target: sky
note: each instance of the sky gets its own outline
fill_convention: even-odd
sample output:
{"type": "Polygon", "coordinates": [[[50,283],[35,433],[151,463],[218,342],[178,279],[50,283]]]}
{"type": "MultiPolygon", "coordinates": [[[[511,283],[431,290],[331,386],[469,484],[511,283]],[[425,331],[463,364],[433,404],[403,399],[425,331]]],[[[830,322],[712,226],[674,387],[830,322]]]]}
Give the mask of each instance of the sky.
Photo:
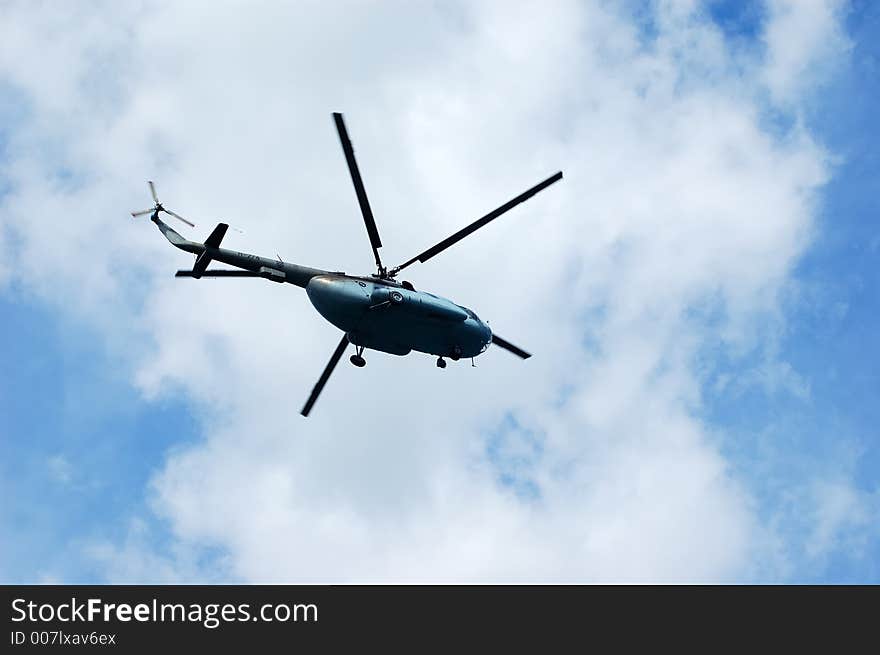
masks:
{"type": "Polygon", "coordinates": [[[0,580],[7,583],[622,582],[880,583],[880,510],[878,226],[876,101],[880,98],[880,10],[875,3],[824,0],[567,2],[548,3],[10,2],[0,5],[0,545],[0,580]],[[524,362],[497,348],[441,371],[427,354],[400,358],[368,350],[363,370],[341,362],[308,420],[298,412],[339,338],[298,288],[255,280],[179,280],[172,273],[192,261],[130,212],[150,205],[146,181],[155,179],[162,201],[197,224],[180,232],[200,242],[220,220],[233,225],[223,245],[322,269],[371,272],[372,256],[331,117],[343,111],[390,265],[403,261],[560,169],[565,179],[428,263],[406,270],[413,284],[472,308],[505,338],[535,354],[524,362]]]}

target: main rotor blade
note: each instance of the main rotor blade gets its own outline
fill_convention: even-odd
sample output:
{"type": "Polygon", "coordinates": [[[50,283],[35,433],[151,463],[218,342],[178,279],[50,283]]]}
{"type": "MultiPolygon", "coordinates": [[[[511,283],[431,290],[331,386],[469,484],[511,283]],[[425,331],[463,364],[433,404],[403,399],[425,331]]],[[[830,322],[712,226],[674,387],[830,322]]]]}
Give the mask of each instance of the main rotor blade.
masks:
{"type": "Polygon", "coordinates": [[[172,211],[163,208],[163,211],[172,216],[185,223],[191,227],[196,227],[195,224],[184,218],[178,214],[172,211]]]}
{"type": "Polygon", "coordinates": [[[468,236],[472,233],[508,211],[517,205],[525,201],[551,185],[561,179],[564,175],[560,171],[516,197],[442,241],[399,266],[393,269],[395,273],[417,261],[423,263],[468,236]]]}
{"type": "Polygon", "coordinates": [[[369,237],[377,266],[381,269],[382,265],[378,250],[382,244],[355,157],[352,145],[341,113],[334,112],[333,116],[343,150],[369,237]]]}
{"type": "Polygon", "coordinates": [[[506,350],[523,359],[528,359],[531,355],[531,354],[514,345],[495,334],[492,334],[492,343],[506,350]]]}
{"type": "Polygon", "coordinates": [[[141,211],[131,212],[131,216],[136,217],[146,215],[151,213],[155,210],[152,208],[144,210],[141,211]]]}
{"type": "Polygon", "coordinates": [[[154,184],[152,181],[148,181],[148,183],[150,190],[152,196],[157,205],[158,203],[159,205],[159,200],[155,188],[154,184]]]}
{"type": "MultiPolygon", "coordinates": [[[[261,277],[260,274],[252,271],[244,270],[233,270],[217,269],[215,270],[207,270],[202,273],[200,277],[261,277]]],[[[193,270],[179,270],[175,273],[175,277],[193,277],[193,270]]]]}
{"type": "Polygon", "coordinates": [[[346,335],[343,335],[341,340],[326,366],[321,376],[315,385],[313,389],[301,411],[302,416],[307,417],[330,376],[343,354],[349,343],[346,335]]]}

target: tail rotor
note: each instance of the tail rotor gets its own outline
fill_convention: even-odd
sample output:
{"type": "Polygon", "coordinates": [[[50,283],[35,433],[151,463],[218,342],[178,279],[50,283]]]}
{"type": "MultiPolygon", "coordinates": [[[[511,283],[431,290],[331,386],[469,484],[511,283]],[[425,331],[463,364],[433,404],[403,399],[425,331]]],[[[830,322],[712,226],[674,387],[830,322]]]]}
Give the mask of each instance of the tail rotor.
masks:
{"type": "Polygon", "coordinates": [[[186,224],[191,227],[196,227],[196,225],[173,211],[164,208],[159,199],[153,182],[148,180],[148,184],[152,198],[156,204],[152,208],[139,211],[130,212],[133,217],[138,217],[150,214],[158,215],[159,212],[164,212],[186,224]]]}

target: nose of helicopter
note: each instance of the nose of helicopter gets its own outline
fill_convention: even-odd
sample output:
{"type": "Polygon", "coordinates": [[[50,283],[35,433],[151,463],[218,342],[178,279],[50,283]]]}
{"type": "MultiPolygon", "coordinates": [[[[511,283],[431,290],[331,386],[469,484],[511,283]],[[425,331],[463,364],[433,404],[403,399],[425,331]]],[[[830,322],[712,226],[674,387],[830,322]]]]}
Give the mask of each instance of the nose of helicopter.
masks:
{"type": "Polygon", "coordinates": [[[480,320],[477,320],[474,329],[476,340],[479,345],[478,354],[486,351],[492,340],[492,333],[490,328],[487,324],[480,320]]]}
{"type": "Polygon", "coordinates": [[[318,276],[311,279],[306,288],[307,295],[315,308],[325,318],[337,327],[346,331],[351,330],[362,315],[370,307],[370,294],[367,285],[356,280],[330,276],[318,276]]]}

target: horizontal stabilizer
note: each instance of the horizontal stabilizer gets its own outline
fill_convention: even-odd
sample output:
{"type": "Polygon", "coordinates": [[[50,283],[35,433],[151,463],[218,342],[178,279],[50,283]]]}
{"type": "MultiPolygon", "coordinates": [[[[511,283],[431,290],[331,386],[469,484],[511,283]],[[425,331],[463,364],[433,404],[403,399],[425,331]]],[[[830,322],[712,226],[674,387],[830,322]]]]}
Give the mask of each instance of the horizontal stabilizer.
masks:
{"type": "Polygon", "coordinates": [[[195,275],[194,271],[188,270],[179,270],[175,273],[175,277],[258,277],[262,277],[261,275],[253,271],[241,270],[221,270],[206,270],[199,275],[195,275]]]}

